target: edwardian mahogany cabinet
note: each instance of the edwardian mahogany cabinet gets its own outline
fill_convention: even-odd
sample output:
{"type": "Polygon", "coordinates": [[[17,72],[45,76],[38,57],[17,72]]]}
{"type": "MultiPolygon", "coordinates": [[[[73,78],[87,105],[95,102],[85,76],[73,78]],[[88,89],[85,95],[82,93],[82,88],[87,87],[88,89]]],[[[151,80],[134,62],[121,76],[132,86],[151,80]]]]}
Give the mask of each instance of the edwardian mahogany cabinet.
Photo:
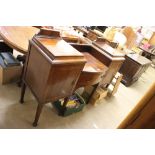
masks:
{"type": "Polygon", "coordinates": [[[29,43],[29,48],[23,78],[23,82],[21,94],[21,98],[20,102],[23,103],[24,101],[24,95],[26,86],[28,86],[36,98],[38,102],[38,107],[36,113],[35,119],[33,125],[36,126],[44,104],[60,99],[65,98],[64,103],[65,107],[66,100],[77,88],[92,85],[100,86],[105,87],[109,84],[119,69],[124,60],[124,56],[114,49],[104,43],[103,43],[99,49],[98,44],[91,44],[86,41],[81,41],[76,42],[74,37],[74,43],[69,43],[70,39],[60,37],[59,32],[49,30],[47,31],[43,31],[36,35],[32,39],[29,43]]]}
{"type": "Polygon", "coordinates": [[[63,40],[57,33],[53,33],[49,36],[45,35],[37,35],[33,37],[29,44],[29,52],[27,56],[23,78],[23,83],[21,95],[21,103],[25,102],[24,101],[24,95],[26,86],[28,86],[36,98],[38,102],[38,106],[35,119],[33,125],[36,126],[43,106],[46,103],[58,100],[59,99],[69,97],[74,92],[76,88],[86,85],[96,84],[96,83],[100,82],[107,70],[106,66],[89,52],[90,51],[81,53],[76,49],[63,40]]]}
{"type": "Polygon", "coordinates": [[[34,124],[32,125],[36,126],[40,115],[43,104],[48,103],[46,102],[54,101],[67,96],[70,96],[75,88],[77,81],[84,66],[86,62],[86,61],[83,55],[60,38],[59,37],[47,38],[39,37],[35,36],[30,42],[29,47],[29,52],[25,66],[25,70],[23,78],[23,85],[21,101],[22,103],[26,84],[29,87],[36,98],[39,104],[38,103],[38,108],[34,124]]]}

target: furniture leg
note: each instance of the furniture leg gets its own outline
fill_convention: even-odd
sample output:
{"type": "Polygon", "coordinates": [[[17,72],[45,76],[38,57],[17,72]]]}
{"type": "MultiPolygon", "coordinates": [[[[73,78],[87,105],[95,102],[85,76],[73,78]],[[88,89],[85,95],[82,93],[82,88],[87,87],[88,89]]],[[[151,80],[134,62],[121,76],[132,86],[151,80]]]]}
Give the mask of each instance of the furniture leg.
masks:
{"type": "Polygon", "coordinates": [[[20,103],[22,103],[20,104],[24,103],[24,98],[26,87],[26,85],[23,81],[21,91],[20,103]]]}
{"type": "Polygon", "coordinates": [[[95,84],[93,89],[91,93],[87,102],[88,104],[91,100],[93,95],[97,88],[99,84],[95,84]]]}
{"type": "Polygon", "coordinates": [[[42,111],[43,105],[44,104],[39,103],[37,109],[34,122],[33,121],[33,126],[36,127],[38,123],[39,118],[42,111]]]}
{"type": "Polygon", "coordinates": [[[22,84],[22,80],[24,72],[24,64],[22,70],[19,81],[18,80],[18,85],[20,88],[22,84]]]}
{"type": "Polygon", "coordinates": [[[18,55],[20,56],[17,56],[17,59],[23,63],[23,66],[20,78],[18,84],[19,87],[21,87],[22,83],[22,81],[24,73],[25,65],[26,55],[22,56],[18,55]]]}

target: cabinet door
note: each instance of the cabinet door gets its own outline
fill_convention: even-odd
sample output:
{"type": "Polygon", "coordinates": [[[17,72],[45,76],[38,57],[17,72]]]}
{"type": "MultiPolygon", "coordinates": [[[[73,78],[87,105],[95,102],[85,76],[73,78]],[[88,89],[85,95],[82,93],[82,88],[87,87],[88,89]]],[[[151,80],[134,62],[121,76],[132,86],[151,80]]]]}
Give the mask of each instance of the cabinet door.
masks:
{"type": "Polygon", "coordinates": [[[84,64],[69,64],[71,65],[66,65],[52,66],[51,71],[49,76],[48,81],[46,85],[46,101],[51,100],[57,100],[57,99],[69,96],[72,94],[75,87],[78,79],[81,73],[81,71],[83,68],[84,64]]]}

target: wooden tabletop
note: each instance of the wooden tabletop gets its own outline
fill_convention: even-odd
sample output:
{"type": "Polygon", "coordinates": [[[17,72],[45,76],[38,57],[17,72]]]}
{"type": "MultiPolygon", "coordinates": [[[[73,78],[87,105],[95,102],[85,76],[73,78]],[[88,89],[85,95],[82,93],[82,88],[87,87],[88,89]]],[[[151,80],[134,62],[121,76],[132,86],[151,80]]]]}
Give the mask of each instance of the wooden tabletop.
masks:
{"type": "Polygon", "coordinates": [[[1,37],[7,45],[20,52],[24,54],[26,54],[28,51],[29,40],[37,33],[39,32],[39,29],[34,27],[24,26],[1,26],[0,29],[0,35],[1,37]]]}

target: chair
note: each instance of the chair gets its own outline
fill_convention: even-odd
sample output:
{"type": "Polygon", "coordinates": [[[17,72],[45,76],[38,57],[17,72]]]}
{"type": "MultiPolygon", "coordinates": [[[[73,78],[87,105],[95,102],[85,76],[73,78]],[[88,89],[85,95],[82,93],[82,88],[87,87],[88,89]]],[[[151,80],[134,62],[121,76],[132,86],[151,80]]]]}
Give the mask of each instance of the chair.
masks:
{"type": "Polygon", "coordinates": [[[126,43],[126,47],[129,49],[131,49],[136,43],[137,36],[133,29],[130,27],[125,27],[122,31],[122,33],[126,36],[127,40],[126,43]]]}

